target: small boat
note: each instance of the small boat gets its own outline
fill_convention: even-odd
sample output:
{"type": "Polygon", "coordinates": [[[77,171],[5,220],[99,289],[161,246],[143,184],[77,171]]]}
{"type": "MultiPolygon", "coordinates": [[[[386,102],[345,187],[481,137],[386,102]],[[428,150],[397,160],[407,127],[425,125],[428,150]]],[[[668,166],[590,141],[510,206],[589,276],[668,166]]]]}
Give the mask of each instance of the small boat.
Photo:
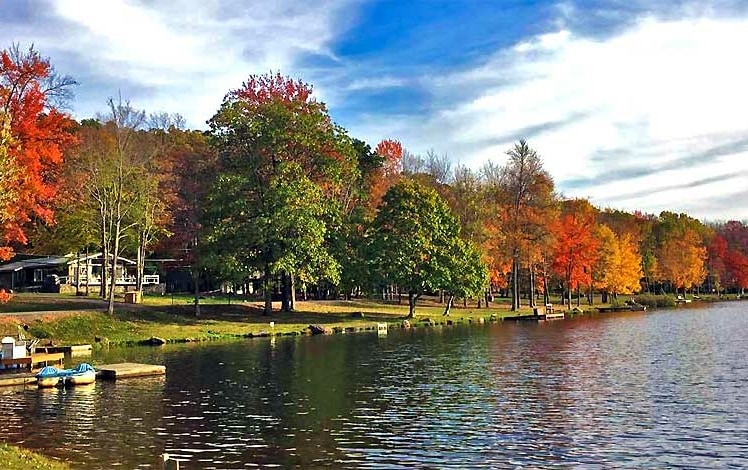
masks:
{"type": "Polygon", "coordinates": [[[39,388],[45,388],[57,386],[63,376],[61,373],[63,370],[57,368],[52,366],[46,366],[39,371],[36,375],[37,380],[37,384],[39,388]]]}
{"type": "Polygon", "coordinates": [[[79,385],[85,385],[94,383],[96,378],[96,371],[90,364],[82,363],[71,370],[73,372],[64,377],[64,385],[68,386],[79,385]]]}
{"type": "Polygon", "coordinates": [[[91,384],[95,382],[96,374],[95,370],[90,364],[82,363],[72,369],[61,369],[51,366],[44,367],[36,376],[37,380],[37,384],[39,388],[59,386],[91,384]]]}

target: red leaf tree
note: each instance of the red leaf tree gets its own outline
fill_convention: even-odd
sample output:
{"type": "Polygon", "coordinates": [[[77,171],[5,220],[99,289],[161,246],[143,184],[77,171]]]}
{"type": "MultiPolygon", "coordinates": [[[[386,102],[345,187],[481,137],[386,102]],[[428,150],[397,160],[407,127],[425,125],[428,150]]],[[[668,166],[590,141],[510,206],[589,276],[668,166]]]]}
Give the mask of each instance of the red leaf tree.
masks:
{"type": "MultiPolygon", "coordinates": [[[[13,183],[17,195],[12,205],[1,208],[6,217],[2,230],[3,240],[8,245],[22,245],[28,241],[23,227],[34,218],[48,224],[53,221],[52,203],[57,191],[57,170],[62,163],[64,150],[76,141],[72,133],[74,123],[67,114],[59,110],[55,104],[57,98],[64,98],[74,82],[68,77],[57,77],[48,59],[41,57],[32,47],[25,53],[15,46],[0,52],[0,115],[8,122],[11,144],[7,149],[8,162],[15,168],[13,183]]],[[[0,252],[0,256],[5,258],[13,253],[5,247],[0,252]]]]}

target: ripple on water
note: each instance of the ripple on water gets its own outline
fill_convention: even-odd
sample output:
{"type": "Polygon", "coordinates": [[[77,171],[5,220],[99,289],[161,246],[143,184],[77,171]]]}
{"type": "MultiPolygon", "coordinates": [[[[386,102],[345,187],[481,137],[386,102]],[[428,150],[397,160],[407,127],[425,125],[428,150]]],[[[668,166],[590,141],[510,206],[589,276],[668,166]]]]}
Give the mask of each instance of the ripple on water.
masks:
{"type": "MultiPolygon", "coordinates": [[[[206,346],[171,346],[159,350],[157,358],[168,366],[167,379],[99,383],[89,389],[0,391],[5,411],[0,427],[3,438],[93,468],[149,468],[163,451],[183,460],[188,468],[413,468],[501,468],[508,466],[536,468],[670,468],[674,467],[739,468],[748,466],[748,328],[748,318],[736,305],[720,304],[703,311],[689,310],[580,319],[546,325],[507,324],[481,327],[392,332],[385,337],[354,335],[245,342],[206,346]]],[[[153,359],[154,349],[127,349],[127,360],[153,359]]]]}

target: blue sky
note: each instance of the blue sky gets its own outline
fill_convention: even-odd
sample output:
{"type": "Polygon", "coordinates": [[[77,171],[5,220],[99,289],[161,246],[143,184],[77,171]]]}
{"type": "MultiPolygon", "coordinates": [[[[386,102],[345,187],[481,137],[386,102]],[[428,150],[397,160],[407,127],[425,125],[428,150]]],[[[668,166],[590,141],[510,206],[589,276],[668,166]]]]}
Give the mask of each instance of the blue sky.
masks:
{"type": "Polygon", "coordinates": [[[589,197],[596,205],[658,213],[662,210],[682,211],[706,219],[747,219],[748,211],[748,64],[744,55],[748,37],[748,1],[581,0],[577,1],[459,0],[381,1],[351,0],[297,1],[181,0],[165,2],[153,0],[7,0],[0,4],[0,38],[4,45],[32,43],[62,71],[80,81],[71,111],[79,119],[104,111],[106,100],[120,92],[135,106],[149,111],[182,113],[190,127],[204,128],[226,92],[239,86],[250,74],[279,71],[314,84],[316,96],[327,103],[334,120],[374,146],[381,138],[397,138],[413,153],[435,152],[448,155],[453,163],[479,169],[486,161],[505,162],[504,152],[520,137],[537,149],[564,196],[589,197]]]}

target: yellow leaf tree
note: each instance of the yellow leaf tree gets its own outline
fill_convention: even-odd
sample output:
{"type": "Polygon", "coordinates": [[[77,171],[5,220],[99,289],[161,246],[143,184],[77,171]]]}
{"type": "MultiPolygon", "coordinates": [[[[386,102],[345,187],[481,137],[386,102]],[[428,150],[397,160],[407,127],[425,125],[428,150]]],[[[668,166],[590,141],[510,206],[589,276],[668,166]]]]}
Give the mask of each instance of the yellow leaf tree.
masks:
{"type": "Polygon", "coordinates": [[[675,234],[664,242],[660,250],[659,263],[659,278],[671,281],[675,289],[689,289],[703,282],[707,273],[706,268],[707,250],[700,235],[693,230],[687,229],[679,236],[675,234]]]}
{"type": "Polygon", "coordinates": [[[642,268],[642,259],[638,247],[631,234],[627,233],[617,235],[606,225],[600,224],[597,235],[601,243],[600,258],[593,272],[595,279],[595,287],[603,291],[604,303],[609,292],[615,299],[618,294],[634,294],[641,290],[640,281],[643,275],[642,268]]]}

